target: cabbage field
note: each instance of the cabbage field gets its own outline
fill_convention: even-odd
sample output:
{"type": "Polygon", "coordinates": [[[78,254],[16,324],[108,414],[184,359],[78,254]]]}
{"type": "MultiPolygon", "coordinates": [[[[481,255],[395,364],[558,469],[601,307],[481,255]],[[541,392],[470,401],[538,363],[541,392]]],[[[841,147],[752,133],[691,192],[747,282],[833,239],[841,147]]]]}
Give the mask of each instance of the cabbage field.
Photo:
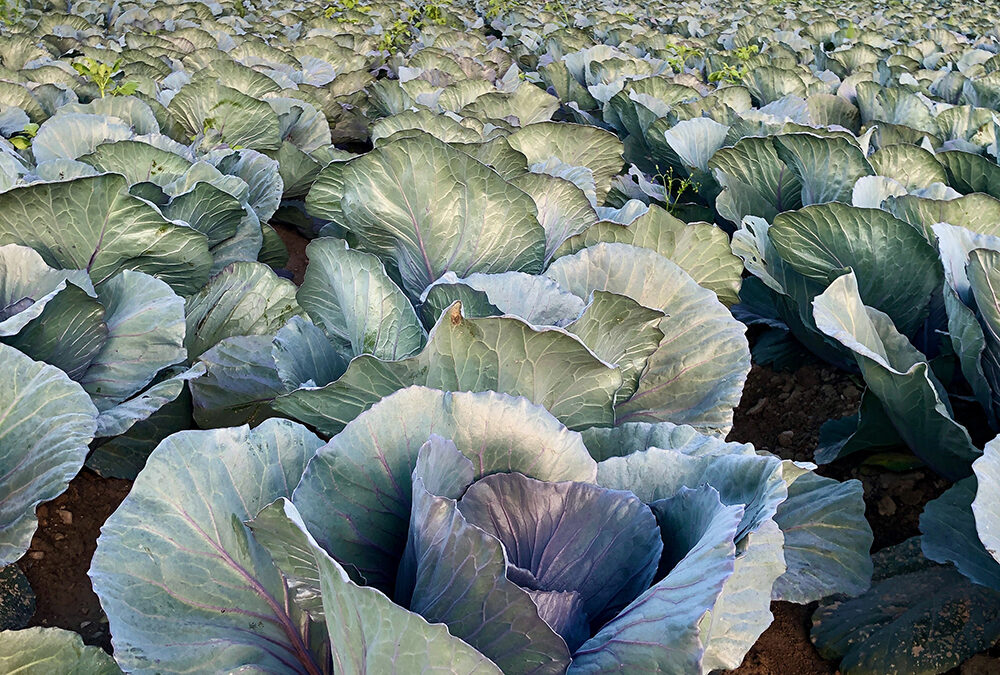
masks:
{"type": "Polygon", "coordinates": [[[204,0],[0,0],[0,673],[623,674],[720,672],[869,675],[1000,672],[1000,256],[1000,7],[991,2],[845,0],[828,9],[789,0],[528,0],[204,0]]]}

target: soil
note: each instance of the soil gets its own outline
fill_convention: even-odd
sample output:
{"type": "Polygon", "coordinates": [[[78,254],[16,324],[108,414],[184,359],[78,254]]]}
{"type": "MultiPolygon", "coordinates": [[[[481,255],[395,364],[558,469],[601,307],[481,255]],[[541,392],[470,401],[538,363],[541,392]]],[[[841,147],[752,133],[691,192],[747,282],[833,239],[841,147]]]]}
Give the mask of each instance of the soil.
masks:
{"type": "Polygon", "coordinates": [[[294,282],[297,286],[302,284],[308,260],[305,250],[309,240],[302,236],[295,228],[283,224],[271,223],[273,227],[287,248],[289,256],[285,269],[292,273],[294,282]]]}
{"type": "Polygon", "coordinates": [[[27,553],[18,563],[36,594],[36,610],[30,625],[70,629],[80,633],[87,644],[98,645],[110,651],[110,636],[107,629],[107,622],[87,575],[101,526],[126,496],[131,486],[131,481],[102,478],[85,468],[70,484],[66,492],[54,500],[37,507],[39,525],[27,553]]]}
{"type": "Polygon", "coordinates": [[[814,605],[805,606],[782,602],[774,602],[771,607],[774,620],[745,657],[742,665],[738,669],[725,672],[736,675],[831,675],[837,672],[836,663],[825,660],[819,655],[809,638],[810,620],[814,605]]]}
{"type": "MultiPolygon", "coordinates": [[[[62,496],[38,507],[39,528],[25,557],[18,563],[27,576],[37,596],[37,609],[30,625],[62,627],[80,632],[86,642],[111,650],[107,623],[87,574],[101,525],[123,500],[131,486],[129,481],[102,478],[85,469],[62,496]]],[[[817,363],[800,366],[795,372],[781,372],[755,365],[751,370],[728,440],[753,443],[758,449],[769,450],[786,459],[812,461],[823,422],[856,413],[862,389],[850,375],[817,363]]],[[[948,484],[924,469],[895,473],[862,464],[852,458],[819,468],[819,473],[843,480],[857,477],[863,484],[868,517],[875,534],[874,551],[918,534],[918,519],[924,505],[944,490],[948,484]]],[[[822,659],[809,640],[810,620],[814,607],[775,602],[771,608],[775,619],[746,657],[741,667],[728,673],[735,675],[830,675],[836,672],[836,663],[822,659]]],[[[276,229],[291,254],[287,267],[299,284],[306,266],[305,240],[295,229],[278,225],[276,229]]],[[[975,656],[953,674],[976,675],[1000,672],[1000,649],[975,656]]]]}

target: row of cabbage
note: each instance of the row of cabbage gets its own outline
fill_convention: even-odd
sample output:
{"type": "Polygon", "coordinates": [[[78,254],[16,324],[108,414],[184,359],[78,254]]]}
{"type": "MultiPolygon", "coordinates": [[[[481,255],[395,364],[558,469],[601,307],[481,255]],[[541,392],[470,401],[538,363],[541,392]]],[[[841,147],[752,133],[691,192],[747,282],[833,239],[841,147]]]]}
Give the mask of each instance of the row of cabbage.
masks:
{"type": "Polygon", "coordinates": [[[35,531],[34,506],[61,493],[84,464],[103,475],[136,479],[131,493],[103,530],[90,574],[113,633],[114,660],[67,632],[39,629],[0,632],[0,663],[9,670],[51,654],[88,672],[416,672],[704,672],[736,666],[771,620],[771,599],[807,603],[835,596],[818,614],[814,640],[846,672],[939,672],[998,638],[997,448],[976,443],[954,416],[951,399],[980,405],[984,425],[997,419],[1000,262],[999,59],[995,17],[988,9],[861,3],[840,18],[795,4],[722,8],[690,2],[643,5],[468,3],[98,3],[18,8],[0,42],[0,357],[3,361],[0,503],[3,628],[20,629],[30,616],[30,589],[15,565],[35,531]],[[817,462],[903,446],[956,485],[926,508],[921,538],[869,558],[872,537],[857,481],[838,482],[744,444],[725,442],[751,364],[745,326],[758,326],[757,361],[787,360],[803,349],[863,376],[868,385],[858,417],[825,428],[817,462]],[[273,225],[293,226],[312,241],[301,286],[278,274],[289,256],[273,225]]]}

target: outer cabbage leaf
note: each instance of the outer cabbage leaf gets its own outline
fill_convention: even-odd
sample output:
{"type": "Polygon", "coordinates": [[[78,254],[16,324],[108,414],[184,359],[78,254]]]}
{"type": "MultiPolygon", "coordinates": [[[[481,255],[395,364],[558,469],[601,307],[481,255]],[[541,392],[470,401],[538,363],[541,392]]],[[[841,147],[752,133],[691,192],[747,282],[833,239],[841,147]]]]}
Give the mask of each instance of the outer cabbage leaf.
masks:
{"type": "Polygon", "coordinates": [[[305,250],[309,260],[304,280],[295,297],[299,304],[343,352],[351,356],[367,353],[381,359],[396,360],[411,355],[423,346],[424,332],[410,303],[404,294],[389,278],[381,262],[374,255],[349,249],[346,243],[336,239],[325,238],[312,241],[305,250]]]}
{"type": "Polygon", "coordinates": [[[559,328],[538,329],[514,317],[465,318],[457,304],[442,316],[429,336],[427,345],[418,355],[399,361],[383,361],[366,354],[354,359],[341,379],[325,386],[301,388],[277,399],[273,404],[280,412],[311,425],[322,433],[334,434],[363,411],[389,394],[411,385],[421,385],[449,391],[496,391],[527,398],[544,406],[570,428],[613,424],[615,395],[623,383],[621,371],[598,357],[576,336],[559,328]]]}
{"type": "Polygon", "coordinates": [[[344,166],[343,172],[344,193],[340,203],[348,229],[358,238],[360,247],[393,261],[399,269],[405,291],[417,298],[427,286],[450,269],[462,277],[474,272],[501,272],[511,270],[539,273],[545,253],[545,232],[538,222],[536,207],[530,197],[499,177],[493,170],[432,137],[424,136],[389,142],[344,166]]]}
{"type": "Polygon", "coordinates": [[[324,551],[306,529],[297,510],[283,497],[264,509],[248,523],[257,541],[267,549],[293,591],[296,602],[313,617],[326,623],[335,665],[339,672],[352,673],[373,672],[404,675],[415,672],[435,671],[468,673],[472,675],[500,674],[500,670],[484,656],[450,634],[446,627],[428,623],[424,618],[397,605],[377,589],[355,585],[342,566],[324,551]],[[325,622],[326,614],[337,619],[325,622]]]}
{"type": "Polygon", "coordinates": [[[126,193],[126,178],[114,173],[59,182],[34,184],[0,193],[0,244],[19,243],[35,249],[49,265],[64,269],[85,269],[97,285],[124,269],[135,269],[157,277],[181,294],[193,293],[205,283],[212,264],[206,237],[190,228],[170,223],[151,205],[126,193]],[[35,224],[30,229],[23,226],[28,222],[35,224]]]}
{"type": "Polygon", "coordinates": [[[924,321],[932,293],[941,287],[942,275],[937,252],[913,227],[881,210],[858,208],[837,203],[828,203],[778,215],[767,233],[782,261],[798,273],[822,285],[827,283],[845,268],[852,268],[858,280],[859,291],[865,304],[885,312],[904,335],[913,335],[924,321]]]}
{"type": "Polygon", "coordinates": [[[128,671],[209,669],[228,672],[246,665],[279,673],[320,672],[319,657],[312,653],[294,611],[283,603],[284,583],[266,551],[256,542],[243,524],[276,498],[289,496],[309,460],[322,442],[302,426],[283,420],[272,420],[251,431],[246,427],[177,433],[163,442],[152,454],[125,501],[103,527],[89,575],[108,616],[118,662],[128,671]]]}
{"type": "Polygon", "coordinates": [[[32,360],[12,347],[0,344],[0,371],[3,381],[0,391],[0,406],[5,412],[0,427],[0,566],[14,562],[26,551],[36,527],[35,508],[39,503],[53,499],[65,490],[69,482],[81,469],[95,431],[97,411],[86,392],[57,368],[32,360]]]}
{"type": "Polygon", "coordinates": [[[948,477],[959,478],[971,472],[970,464],[981,453],[974,447],[967,431],[953,419],[946,394],[923,356],[895,328],[887,315],[864,305],[858,292],[858,285],[852,272],[835,280],[814,302],[816,323],[820,330],[852,350],[870,391],[879,399],[896,429],[914,453],[936,471],[948,477]]]}
{"type": "Polygon", "coordinates": [[[801,184],[801,199],[803,206],[835,201],[850,203],[854,186],[858,179],[875,173],[861,149],[855,144],[841,137],[826,137],[805,133],[775,136],[774,141],[778,157],[795,173],[801,184]]]}
{"type": "Polygon", "coordinates": [[[121,675],[121,670],[110,655],[98,646],[85,646],[81,636],[77,633],[59,628],[36,627],[15,631],[0,631],[0,669],[7,673],[62,673],[68,675],[121,675]]]}
{"type": "Polygon", "coordinates": [[[783,474],[789,496],[778,507],[775,520],[784,534],[784,559],[787,569],[775,582],[772,592],[773,599],[805,604],[834,594],[854,596],[870,588],[872,565],[869,553],[873,540],[873,533],[866,519],[862,485],[858,480],[838,481],[805,470],[789,461],[783,461],[783,474]]]}
{"type": "Polygon", "coordinates": [[[274,334],[292,316],[302,312],[295,299],[296,289],[291,281],[279,277],[265,264],[253,262],[231,264],[216,276],[197,294],[188,299],[186,306],[186,319],[187,327],[185,342],[190,359],[196,358],[225,338],[242,335],[255,335],[274,334]]]}
{"type": "Polygon", "coordinates": [[[623,225],[607,221],[600,222],[582,233],[567,240],[555,253],[556,258],[574,253],[601,242],[623,243],[650,249],[673,262],[690,275],[698,284],[715,292],[724,304],[731,305],[738,302],[743,264],[730,248],[729,238],[723,230],[706,223],[686,223],[672,216],[659,206],[650,205],[644,214],[623,225]]]}
{"type": "Polygon", "coordinates": [[[271,404],[274,398],[288,390],[279,375],[272,353],[272,336],[250,335],[225,338],[201,355],[199,362],[204,365],[206,374],[191,381],[190,385],[194,408],[193,413],[195,421],[203,428],[234,426],[241,424],[257,424],[275,414],[271,404]]]}
{"type": "Polygon", "coordinates": [[[168,110],[190,135],[199,135],[210,129],[218,132],[222,140],[232,147],[239,146],[259,151],[280,149],[281,137],[278,116],[266,102],[251,97],[236,90],[213,81],[202,81],[187,84],[171,99],[168,110]]]}
{"type": "Polygon", "coordinates": [[[620,140],[614,134],[594,126],[554,122],[543,122],[521,127],[507,138],[511,146],[526,157],[529,165],[546,161],[551,157],[556,157],[566,164],[586,167],[592,170],[595,180],[597,204],[602,204],[610,189],[612,178],[621,171],[623,163],[622,155],[624,149],[620,140]]]}
{"type": "Polygon", "coordinates": [[[1000,493],[1000,443],[996,438],[985,445],[983,457],[974,462],[973,467],[978,483],[976,495],[971,505],[979,538],[989,553],[1000,562],[1000,493]]]}
{"type": "Polygon", "coordinates": [[[921,556],[919,537],[875,553],[875,575],[872,590],[851,600],[836,598],[820,606],[814,615],[812,637],[821,655],[827,658],[842,658],[839,668],[844,675],[929,675],[947,671],[995,642],[1000,636],[1000,593],[972,583],[951,567],[934,565],[921,556]]]}
{"type": "Polygon", "coordinates": [[[665,421],[689,424],[704,432],[725,436],[732,424],[732,410],[737,405],[749,367],[749,350],[744,336],[745,326],[737,322],[711,291],[699,286],[678,266],[652,251],[624,244],[602,243],[556,260],[545,273],[563,288],[585,299],[596,289],[628,296],[643,306],[665,312],[658,328],[665,334],[659,347],[649,358],[635,394],[616,408],[617,422],[640,421],[652,422],[665,421]]]}

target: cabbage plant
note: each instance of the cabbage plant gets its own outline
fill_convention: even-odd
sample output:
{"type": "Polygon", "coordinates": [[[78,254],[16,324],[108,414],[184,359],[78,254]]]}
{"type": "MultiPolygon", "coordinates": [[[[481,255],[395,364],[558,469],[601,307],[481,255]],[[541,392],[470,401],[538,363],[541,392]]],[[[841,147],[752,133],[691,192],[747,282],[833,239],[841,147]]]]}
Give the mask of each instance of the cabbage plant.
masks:
{"type": "Polygon", "coordinates": [[[387,397],[352,421],[326,444],[300,424],[274,418],[257,426],[177,433],[161,443],[101,535],[90,576],[109,618],[118,664],[129,672],[256,669],[307,673],[440,669],[465,672],[576,672],[624,668],[705,672],[735,666],[770,621],[771,595],[805,602],[835,591],[858,593],[868,585],[870,537],[858,489],[813,475],[804,468],[675,425],[635,425],[580,434],[570,431],[540,405],[496,392],[465,393],[410,387],[387,397]],[[822,535],[830,526],[839,530],[837,545],[822,535]]]}

